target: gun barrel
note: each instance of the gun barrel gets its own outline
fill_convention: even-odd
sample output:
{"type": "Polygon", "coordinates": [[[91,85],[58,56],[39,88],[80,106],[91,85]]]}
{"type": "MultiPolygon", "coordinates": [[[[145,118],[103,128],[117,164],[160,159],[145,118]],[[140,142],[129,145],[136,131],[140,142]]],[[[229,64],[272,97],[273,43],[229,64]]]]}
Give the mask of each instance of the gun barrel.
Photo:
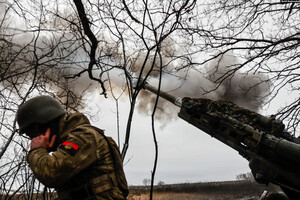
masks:
{"type": "Polygon", "coordinates": [[[269,117],[263,116],[257,113],[238,106],[230,102],[219,100],[215,101],[203,98],[193,98],[185,97],[181,99],[162,91],[158,91],[157,88],[145,83],[143,86],[144,89],[149,91],[180,107],[179,117],[239,152],[245,158],[250,161],[249,165],[252,171],[257,175],[256,180],[260,183],[266,183],[271,182],[284,188],[288,191],[293,191],[292,196],[295,192],[299,198],[300,194],[300,176],[299,172],[300,154],[300,143],[294,142],[293,138],[284,131],[284,124],[273,117],[269,117]]]}
{"type": "Polygon", "coordinates": [[[180,107],[182,106],[182,99],[178,97],[176,97],[165,92],[160,90],[159,92],[157,88],[152,86],[147,83],[144,85],[144,89],[145,89],[155,94],[157,94],[161,97],[172,103],[177,106],[180,107]]]}
{"type": "Polygon", "coordinates": [[[284,139],[280,139],[277,144],[275,148],[275,151],[279,154],[283,156],[285,156],[299,163],[300,163],[300,144],[295,143],[288,141],[284,139]]]}
{"type": "Polygon", "coordinates": [[[300,195],[300,176],[299,172],[300,154],[300,143],[294,142],[293,138],[284,131],[284,124],[273,117],[269,117],[263,116],[257,113],[238,106],[230,102],[220,100],[214,101],[209,99],[199,98],[193,98],[185,97],[181,99],[159,90],[147,83],[143,85],[144,89],[154,93],[180,107],[179,117],[239,152],[245,158],[250,161],[249,165],[256,178],[259,183],[266,183],[270,182],[280,186],[288,191],[293,191],[292,195],[296,194],[297,200],[300,195]]]}

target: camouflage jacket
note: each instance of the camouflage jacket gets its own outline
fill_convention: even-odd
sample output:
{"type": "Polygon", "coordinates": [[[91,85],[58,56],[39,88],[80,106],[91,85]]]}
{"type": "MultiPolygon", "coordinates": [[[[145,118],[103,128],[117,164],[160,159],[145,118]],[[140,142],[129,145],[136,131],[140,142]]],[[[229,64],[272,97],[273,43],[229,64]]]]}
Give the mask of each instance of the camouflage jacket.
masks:
{"type": "MultiPolygon", "coordinates": [[[[114,175],[114,161],[107,142],[103,135],[99,134],[95,128],[91,126],[89,121],[83,114],[75,113],[70,115],[66,115],[61,118],[59,122],[59,133],[56,139],[56,150],[50,154],[43,148],[32,149],[29,153],[27,159],[29,165],[37,179],[46,186],[54,188],[58,191],[66,191],[91,182],[93,179],[102,175],[110,174],[114,175]]],[[[111,188],[101,189],[101,193],[96,195],[98,199],[126,199],[126,195],[122,193],[118,186],[114,185],[111,188]]],[[[73,198],[64,198],[68,200],[73,198]]]]}

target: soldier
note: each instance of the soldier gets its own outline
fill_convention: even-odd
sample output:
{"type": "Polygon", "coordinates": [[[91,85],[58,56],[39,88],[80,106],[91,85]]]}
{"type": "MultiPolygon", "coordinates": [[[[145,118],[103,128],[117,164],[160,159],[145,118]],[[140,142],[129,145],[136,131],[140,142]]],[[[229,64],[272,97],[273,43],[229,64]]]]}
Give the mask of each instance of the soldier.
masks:
{"type": "Polygon", "coordinates": [[[126,199],[128,192],[127,182],[124,173],[119,150],[112,138],[105,136],[103,131],[91,125],[87,117],[80,113],[68,114],[63,108],[60,103],[51,97],[47,96],[38,96],[29,100],[20,106],[17,112],[17,120],[21,134],[25,134],[31,138],[31,144],[27,159],[29,165],[37,179],[47,187],[55,188],[60,200],[89,200],[94,199],[109,200],[126,199]]]}

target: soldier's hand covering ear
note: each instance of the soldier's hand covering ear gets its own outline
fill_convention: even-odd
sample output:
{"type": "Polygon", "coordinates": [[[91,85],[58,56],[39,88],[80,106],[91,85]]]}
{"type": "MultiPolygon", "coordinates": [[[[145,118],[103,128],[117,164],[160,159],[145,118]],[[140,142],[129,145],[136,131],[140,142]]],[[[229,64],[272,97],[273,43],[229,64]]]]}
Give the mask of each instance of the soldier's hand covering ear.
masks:
{"type": "Polygon", "coordinates": [[[33,138],[31,141],[31,150],[33,149],[40,148],[44,148],[48,150],[49,150],[53,147],[56,137],[56,135],[53,135],[50,142],[50,135],[51,131],[50,128],[47,128],[46,133],[33,138]]]}

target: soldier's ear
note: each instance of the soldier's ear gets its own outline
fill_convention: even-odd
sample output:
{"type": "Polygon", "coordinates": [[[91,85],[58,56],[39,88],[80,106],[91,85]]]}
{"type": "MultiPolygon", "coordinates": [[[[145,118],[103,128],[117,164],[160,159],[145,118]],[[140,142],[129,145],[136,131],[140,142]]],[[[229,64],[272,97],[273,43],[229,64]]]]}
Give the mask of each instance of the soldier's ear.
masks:
{"type": "Polygon", "coordinates": [[[60,117],[53,120],[48,124],[47,128],[50,128],[51,130],[51,135],[49,136],[58,135],[59,133],[59,124],[60,118],[60,117]]]}

